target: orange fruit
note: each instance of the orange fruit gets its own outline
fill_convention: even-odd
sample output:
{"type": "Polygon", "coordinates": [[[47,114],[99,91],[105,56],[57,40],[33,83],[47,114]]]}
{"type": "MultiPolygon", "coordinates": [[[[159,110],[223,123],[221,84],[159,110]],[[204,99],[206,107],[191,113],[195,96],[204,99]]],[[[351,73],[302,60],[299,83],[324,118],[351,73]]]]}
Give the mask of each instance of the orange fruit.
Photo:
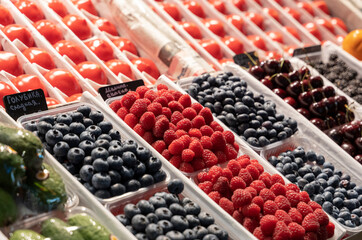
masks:
{"type": "Polygon", "coordinates": [[[342,44],[342,48],[349,53],[355,57],[360,60],[362,60],[362,29],[358,29],[349,33],[345,38],[342,44]]]}

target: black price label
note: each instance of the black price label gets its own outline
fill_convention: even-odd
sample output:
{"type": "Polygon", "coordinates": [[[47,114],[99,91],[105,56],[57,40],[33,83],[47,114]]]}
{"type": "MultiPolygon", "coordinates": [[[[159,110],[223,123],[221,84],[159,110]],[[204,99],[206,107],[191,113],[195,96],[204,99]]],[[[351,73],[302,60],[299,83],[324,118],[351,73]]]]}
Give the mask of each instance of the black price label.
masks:
{"type": "Polygon", "coordinates": [[[136,80],[128,82],[117,84],[107,86],[99,88],[98,92],[104,100],[115,97],[124,95],[125,94],[129,91],[135,91],[139,86],[143,86],[144,84],[143,80],[142,79],[140,80],[136,80]]]}
{"type": "Polygon", "coordinates": [[[17,120],[21,116],[37,112],[48,110],[46,99],[44,93],[42,89],[38,89],[30,91],[24,92],[8,95],[3,97],[3,99],[6,111],[13,119],[17,120]]]}
{"type": "Polygon", "coordinates": [[[255,51],[253,52],[247,52],[242,54],[238,54],[233,57],[234,62],[238,65],[242,67],[249,68],[252,66],[257,65],[259,61],[259,58],[256,52],[255,51]]]}
{"type": "Polygon", "coordinates": [[[321,45],[316,45],[312,46],[303,48],[299,48],[295,49],[293,53],[293,57],[295,56],[311,54],[312,53],[320,52],[321,50],[321,45]]]}

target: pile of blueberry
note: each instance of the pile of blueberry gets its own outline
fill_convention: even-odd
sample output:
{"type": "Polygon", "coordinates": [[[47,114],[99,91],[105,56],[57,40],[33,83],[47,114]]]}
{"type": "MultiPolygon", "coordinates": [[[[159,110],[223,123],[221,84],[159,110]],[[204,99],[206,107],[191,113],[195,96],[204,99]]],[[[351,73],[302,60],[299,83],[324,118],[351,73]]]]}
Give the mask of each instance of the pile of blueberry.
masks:
{"type": "Polygon", "coordinates": [[[331,54],[328,62],[324,63],[319,60],[308,63],[315,68],[319,73],[323,75],[332,82],[344,92],[355,100],[362,105],[362,78],[357,76],[359,74],[354,70],[347,66],[347,64],[335,54],[331,54]]]}
{"type": "Polygon", "coordinates": [[[347,174],[335,169],[334,165],[330,162],[326,162],[324,156],[317,154],[311,150],[306,152],[303,147],[299,146],[292,151],[281,152],[278,157],[274,156],[269,157],[269,162],[273,165],[292,182],[298,185],[301,190],[306,191],[313,200],[321,205],[324,210],[335,218],[341,223],[349,227],[354,227],[362,225],[362,188],[351,181],[351,177],[347,174]]]}
{"type": "Polygon", "coordinates": [[[32,121],[23,126],[28,130],[33,131],[42,141],[46,149],[73,175],[93,194],[97,197],[104,199],[121,195],[127,192],[136,191],[142,187],[146,187],[158,182],[162,181],[166,178],[166,174],[161,168],[162,164],[160,160],[152,156],[151,152],[147,149],[138,145],[132,140],[121,142],[121,137],[119,132],[115,130],[110,122],[104,120],[104,115],[99,111],[92,111],[90,107],[83,105],[73,112],[59,114],[54,116],[45,116],[40,118],[39,121],[32,121]]]}
{"type": "Polygon", "coordinates": [[[192,240],[196,239],[205,240],[227,240],[229,236],[227,232],[214,223],[214,218],[208,213],[201,211],[200,206],[186,197],[182,199],[177,195],[182,193],[184,186],[181,180],[175,179],[168,184],[168,189],[169,193],[165,192],[158,192],[148,200],[141,200],[136,204],[127,204],[124,208],[124,213],[116,216],[121,223],[140,240],[148,239],[153,240],[192,240]]]}
{"type": "Polygon", "coordinates": [[[264,95],[256,95],[251,91],[247,89],[247,83],[243,80],[229,72],[221,73],[216,76],[212,76],[208,73],[194,78],[187,91],[190,95],[198,101],[204,106],[209,108],[217,118],[227,125],[230,129],[239,135],[251,145],[257,147],[263,147],[267,145],[287,138],[293,135],[297,130],[297,122],[293,119],[287,118],[282,114],[277,114],[274,102],[264,100],[264,95]]]}

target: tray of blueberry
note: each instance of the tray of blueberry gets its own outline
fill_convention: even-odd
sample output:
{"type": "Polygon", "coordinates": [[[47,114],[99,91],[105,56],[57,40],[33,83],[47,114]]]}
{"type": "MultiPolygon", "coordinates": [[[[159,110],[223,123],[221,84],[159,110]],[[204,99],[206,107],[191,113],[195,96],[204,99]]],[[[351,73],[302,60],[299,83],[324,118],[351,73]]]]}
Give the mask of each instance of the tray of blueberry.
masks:
{"type": "Polygon", "coordinates": [[[82,103],[76,103],[49,110],[41,113],[37,113],[21,117],[18,121],[22,124],[24,128],[33,132],[41,139],[47,151],[93,194],[103,203],[129,195],[136,191],[144,191],[145,189],[165,180],[170,175],[162,169],[162,164],[160,160],[152,155],[150,150],[138,144],[108,119],[105,118],[104,114],[93,106],[82,103]]]}

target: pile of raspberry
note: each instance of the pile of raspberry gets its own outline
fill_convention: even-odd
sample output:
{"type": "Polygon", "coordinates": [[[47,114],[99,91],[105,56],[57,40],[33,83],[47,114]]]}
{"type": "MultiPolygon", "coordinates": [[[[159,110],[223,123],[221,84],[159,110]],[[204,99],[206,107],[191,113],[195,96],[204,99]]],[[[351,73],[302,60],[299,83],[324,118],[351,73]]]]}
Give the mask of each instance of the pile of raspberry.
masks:
{"type": "Polygon", "coordinates": [[[192,172],[213,166],[236,158],[238,154],[239,148],[231,131],[225,131],[214,119],[212,113],[209,108],[204,108],[200,103],[191,103],[191,97],[187,94],[183,94],[174,90],[169,90],[167,86],[160,84],[155,91],[144,86],[138,87],[135,91],[131,91],[124,95],[119,101],[115,101],[110,104],[111,109],[129,126],[142,137],[177,168],[184,172],[192,172]]]}
{"type": "Polygon", "coordinates": [[[257,160],[250,160],[250,156],[244,155],[234,160],[230,160],[225,168],[214,166],[207,171],[200,172],[197,176],[198,186],[213,200],[217,203],[255,236],[259,239],[288,240],[288,239],[299,240],[313,239],[318,240],[330,238],[334,235],[334,227],[333,223],[329,221],[328,215],[323,211],[321,206],[315,202],[310,200],[308,193],[304,191],[300,192],[299,188],[294,184],[286,184],[281,176],[277,174],[272,175],[264,171],[263,166],[259,164],[257,160]]]}

